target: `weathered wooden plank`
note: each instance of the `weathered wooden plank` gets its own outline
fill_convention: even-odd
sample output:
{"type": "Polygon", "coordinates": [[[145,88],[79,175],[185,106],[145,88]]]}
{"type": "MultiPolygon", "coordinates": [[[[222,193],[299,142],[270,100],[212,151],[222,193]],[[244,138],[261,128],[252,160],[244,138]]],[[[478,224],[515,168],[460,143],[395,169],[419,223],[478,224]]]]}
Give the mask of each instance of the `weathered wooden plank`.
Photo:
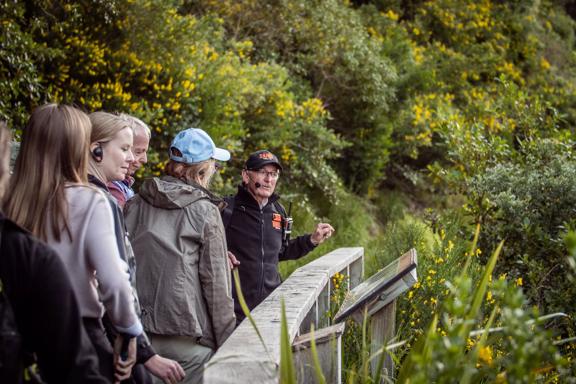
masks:
{"type": "MultiPolygon", "coordinates": [[[[395,336],[395,323],[396,301],[394,300],[372,315],[370,320],[371,334],[371,356],[373,356],[395,336]]],[[[382,375],[392,377],[394,373],[394,364],[390,355],[386,354],[384,362],[382,375]]],[[[374,375],[380,358],[374,358],[371,363],[371,370],[374,375]]]]}
{"type": "MultiPolygon", "coordinates": [[[[327,383],[336,384],[341,383],[341,358],[342,354],[341,347],[341,337],[344,331],[345,323],[340,323],[329,327],[317,330],[314,335],[319,363],[327,383]]],[[[312,384],[317,383],[311,350],[312,333],[307,334],[296,337],[293,343],[294,359],[299,383],[312,384]]]]}
{"type": "Polygon", "coordinates": [[[214,356],[207,365],[204,372],[204,383],[233,384],[243,383],[258,384],[278,384],[279,366],[271,361],[236,361],[231,358],[227,361],[211,362],[218,356],[214,356]]]}
{"type": "Polygon", "coordinates": [[[331,275],[332,275],[345,269],[349,265],[359,259],[363,260],[364,252],[362,247],[355,247],[353,248],[340,248],[333,251],[320,258],[317,259],[299,268],[298,270],[307,270],[322,269],[327,271],[331,275]]]}
{"type": "Polygon", "coordinates": [[[354,288],[359,285],[362,281],[364,276],[364,265],[363,258],[359,258],[354,261],[349,265],[350,275],[350,283],[349,288],[350,290],[354,288]]]}

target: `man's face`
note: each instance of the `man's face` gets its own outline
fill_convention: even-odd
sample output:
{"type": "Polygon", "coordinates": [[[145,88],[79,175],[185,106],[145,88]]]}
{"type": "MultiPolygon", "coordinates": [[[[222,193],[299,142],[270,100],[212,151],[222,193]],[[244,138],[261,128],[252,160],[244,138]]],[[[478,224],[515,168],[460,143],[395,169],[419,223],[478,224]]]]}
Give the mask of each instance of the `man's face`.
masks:
{"type": "Polygon", "coordinates": [[[134,161],[130,163],[129,171],[129,175],[133,175],[143,165],[147,163],[147,152],[149,145],[150,140],[147,134],[144,129],[140,128],[136,128],[135,131],[134,140],[132,150],[134,157],[134,161]]]}
{"type": "Polygon", "coordinates": [[[257,201],[260,203],[269,198],[274,192],[279,175],[279,171],[277,167],[271,164],[269,164],[258,170],[243,170],[242,174],[243,180],[247,188],[257,201]]]}

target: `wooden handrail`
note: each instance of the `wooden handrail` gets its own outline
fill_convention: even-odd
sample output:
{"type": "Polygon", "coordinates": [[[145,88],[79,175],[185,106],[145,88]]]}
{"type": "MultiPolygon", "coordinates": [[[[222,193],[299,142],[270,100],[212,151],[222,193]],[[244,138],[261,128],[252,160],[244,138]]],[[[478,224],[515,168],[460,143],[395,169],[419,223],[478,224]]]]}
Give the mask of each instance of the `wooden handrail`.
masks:
{"type": "Polygon", "coordinates": [[[280,355],[280,332],[281,298],[284,299],[289,336],[292,342],[299,333],[307,333],[313,323],[318,328],[329,324],[323,315],[329,308],[329,301],[332,290],[330,279],[337,272],[349,276],[349,289],[362,282],[364,248],[341,248],[331,252],[294,271],[274,292],[251,312],[263,340],[259,340],[258,334],[246,318],[216,353],[207,365],[204,375],[204,384],[219,384],[244,382],[249,383],[278,383],[280,355]]]}

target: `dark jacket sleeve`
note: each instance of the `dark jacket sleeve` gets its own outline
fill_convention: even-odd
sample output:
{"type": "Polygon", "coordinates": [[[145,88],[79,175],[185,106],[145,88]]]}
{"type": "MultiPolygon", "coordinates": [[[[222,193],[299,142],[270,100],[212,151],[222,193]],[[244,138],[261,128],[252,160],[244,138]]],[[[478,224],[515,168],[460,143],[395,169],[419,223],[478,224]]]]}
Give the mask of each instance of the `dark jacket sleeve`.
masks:
{"type": "Polygon", "coordinates": [[[6,290],[13,307],[18,326],[23,337],[25,349],[36,353],[38,365],[42,376],[47,383],[109,383],[106,379],[100,376],[97,370],[97,360],[95,352],[83,326],[78,305],[68,276],[63,264],[53,250],[46,245],[19,231],[7,236],[5,228],[2,244],[3,259],[8,258],[7,262],[2,262],[2,277],[6,284],[6,290]]]}
{"type": "Polygon", "coordinates": [[[149,341],[145,333],[142,333],[137,339],[137,363],[142,364],[146,363],[152,356],[156,355],[156,353],[149,341]]]}
{"type": "Polygon", "coordinates": [[[312,243],[311,238],[311,234],[307,234],[296,238],[289,241],[287,246],[283,245],[280,251],[279,256],[280,261],[288,260],[292,260],[300,258],[306,255],[313,250],[316,246],[312,243]]]}

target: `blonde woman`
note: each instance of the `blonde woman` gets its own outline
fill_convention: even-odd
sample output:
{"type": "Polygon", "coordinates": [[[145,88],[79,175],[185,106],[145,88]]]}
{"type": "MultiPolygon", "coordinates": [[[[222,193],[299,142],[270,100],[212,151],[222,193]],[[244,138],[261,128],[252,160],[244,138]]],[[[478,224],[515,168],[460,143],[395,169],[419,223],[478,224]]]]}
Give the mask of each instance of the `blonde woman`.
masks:
{"type": "MultiPolygon", "coordinates": [[[[95,186],[101,189],[107,196],[113,213],[115,236],[120,256],[129,266],[130,278],[134,291],[136,266],[131,245],[127,237],[122,211],[117,201],[110,193],[108,186],[112,182],[124,180],[128,175],[129,170],[136,159],[132,151],[135,120],[127,115],[115,115],[107,112],[99,111],[89,115],[92,124],[92,128],[90,149],[92,154],[89,166],[89,181],[95,186]]],[[[181,381],[184,376],[184,371],[177,362],[158,355],[151,346],[146,335],[142,334],[137,341],[136,365],[133,370],[133,378],[136,383],[149,383],[152,379],[148,372],[169,383],[181,381]]],[[[137,296],[135,292],[134,304],[138,313],[140,312],[137,296]]]]}
{"type": "MultiPolygon", "coordinates": [[[[106,195],[87,184],[87,172],[91,126],[88,116],[77,109],[65,105],[49,104],[35,109],[23,133],[20,150],[11,182],[11,192],[6,201],[6,213],[12,220],[46,242],[56,250],[66,268],[78,300],[84,324],[98,355],[100,372],[110,380],[119,380],[128,376],[131,368],[130,358],[126,363],[119,361],[106,337],[101,319],[105,309],[117,331],[130,337],[142,334],[142,327],[132,304],[132,293],[125,265],[120,258],[114,234],[112,213],[106,195]]],[[[131,356],[134,352],[134,344],[131,348],[131,356]]]]}
{"type": "Polygon", "coordinates": [[[114,231],[120,258],[128,264],[131,281],[134,279],[135,267],[130,245],[126,237],[122,213],[115,199],[110,193],[107,184],[112,181],[123,180],[126,176],[131,163],[134,159],[131,149],[133,144],[133,130],[130,122],[123,119],[116,115],[102,111],[89,114],[92,127],[90,139],[90,151],[91,155],[88,167],[88,179],[91,184],[101,190],[107,197],[112,210],[114,221],[114,231]]]}
{"type": "Polygon", "coordinates": [[[192,128],[179,133],[172,142],[170,150],[170,160],[165,169],[165,176],[146,180],[140,190],[139,194],[126,204],[126,223],[130,234],[138,265],[137,276],[137,285],[142,307],[142,321],[154,347],[160,353],[179,362],[186,372],[185,383],[201,383],[203,366],[234,329],[235,320],[225,236],[218,205],[222,202],[207,190],[210,181],[217,169],[216,160],[227,161],[230,157],[229,152],[216,147],[210,137],[202,130],[192,128]]]}

